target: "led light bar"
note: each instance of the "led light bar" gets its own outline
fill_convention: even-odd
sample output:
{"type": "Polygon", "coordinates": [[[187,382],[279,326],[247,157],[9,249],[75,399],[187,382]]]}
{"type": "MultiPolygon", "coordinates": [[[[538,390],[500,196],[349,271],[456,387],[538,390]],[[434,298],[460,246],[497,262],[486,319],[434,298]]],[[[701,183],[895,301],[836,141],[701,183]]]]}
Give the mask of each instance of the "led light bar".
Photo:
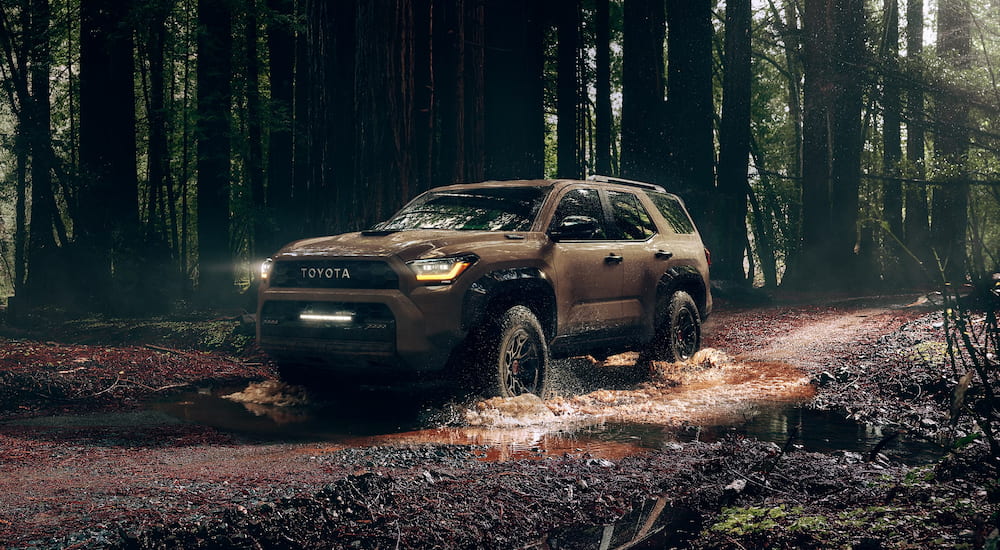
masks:
{"type": "Polygon", "coordinates": [[[327,314],[305,313],[301,313],[298,318],[303,321],[335,322],[348,323],[353,322],[355,316],[351,313],[339,313],[327,314]]]}

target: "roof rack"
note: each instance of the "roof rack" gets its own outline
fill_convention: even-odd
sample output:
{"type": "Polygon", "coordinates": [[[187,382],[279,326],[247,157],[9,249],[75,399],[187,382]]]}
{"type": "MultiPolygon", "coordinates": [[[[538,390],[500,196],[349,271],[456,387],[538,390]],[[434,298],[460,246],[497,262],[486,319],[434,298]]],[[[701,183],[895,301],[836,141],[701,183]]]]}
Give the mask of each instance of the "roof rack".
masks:
{"type": "Polygon", "coordinates": [[[604,183],[609,183],[636,187],[661,192],[666,192],[664,188],[659,185],[616,177],[595,174],[587,177],[587,181],[592,181],[604,183]]]}

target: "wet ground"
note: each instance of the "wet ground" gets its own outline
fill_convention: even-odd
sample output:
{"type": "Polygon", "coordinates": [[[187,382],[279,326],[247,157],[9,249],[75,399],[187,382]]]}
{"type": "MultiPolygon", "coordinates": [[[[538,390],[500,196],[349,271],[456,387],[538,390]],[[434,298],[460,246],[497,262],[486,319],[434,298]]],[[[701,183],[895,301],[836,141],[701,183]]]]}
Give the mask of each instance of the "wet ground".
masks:
{"type": "MultiPolygon", "coordinates": [[[[272,511],[248,516],[266,524],[277,506],[304,513],[284,499],[328,490],[331,483],[366,484],[352,489],[371,513],[369,530],[385,528],[370,499],[390,498],[438,499],[445,481],[469,488],[471,478],[487,493],[498,489],[486,482],[524,476],[546,488],[519,485],[514,491],[525,496],[516,504],[494,497],[493,526],[516,520],[512,506],[538,505],[518,512],[538,523],[546,541],[586,539],[581,548],[604,539],[619,540],[623,531],[607,530],[626,518],[644,539],[667,523],[688,521],[676,502],[663,509],[665,481],[714,463],[720,455],[754,470],[751,458],[795,451],[823,452],[835,462],[815,468],[830,472],[833,464],[861,464],[875,448],[900,464],[921,464],[941,457],[941,448],[903,436],[886,443],[892,412],[851,410],[849,404],[872,392],[858,386],[869,362],[909,360],[897,349],[875,353],[879,339],[931,311],[910,296],[847,301],[819,306],[777,306],[761,309],[721,309],[705,327],[705,349],[686,364],[657,364],[651,373],[638,371],[630,354],[599,363],[585,357],[558,362],[557,393],[546,398],[471,400],[370,390],[317,394],[262,378],[240,382],[211,376],[212,356],[160,345],[123,357],[124,363],[178,361],[207,367],[177,383],[169,378],[142,381],[125,366],[108,367],[113,381],[92,382],[94,408],[68,402],[63,413],[29,399],[24,414],[10,414],[0,427],[0,541],[16,546],[98,546],[116,540],[119,525],[129,534],[148,525],[138,540],[165,541],[157,526],[222,522],[227,533],[241,522],[218,518],[219,511],[250,510],[269,502],[272,511]],[[553,486],[569,478],[568,508],[542,513],[553,486]],[[609,483],[589,505],[574,504],[597,483],[609,483]],[[116,406],[104,399],[117,391],[132,405],[116,406]],[[674,471],[684,461],[702,461],[686,470],[674,471]],[[850,383],[825,385],[823,381],[843,379],[850,383]],[[354,478],[374,473],[391,478],[354,478]],[[735,457],[731,446],[747,445],[735,457]]],[[[6,354],[31,357],[29,348],[40,348],[57,381],[106,366],[93,360],[99,349],[16,342],[6,354]]],[[[437,537],[453,546],[465,539],[411,525],[397,536],[421,546],[437,537]]],[[[362,547],[393,546],[377,538],[362,538],[362,547]]],[[[224,358],[227,367],[260,360],[224,358]]],[[[733,479],[723,469],[718,492],[733,479]]],[[[361,505],[341,509],[340,523],[361,505]]],[[[482,502],[455,514],[475,514],[482,502]]],[[[703,489],[688,488],[677,494],[698,495],[703,489]]],[[[520,533],[519,546],[535,535],[520,533]]],[[[498,538],[488,546],[505,547],[504,539],[498,538]]]]}

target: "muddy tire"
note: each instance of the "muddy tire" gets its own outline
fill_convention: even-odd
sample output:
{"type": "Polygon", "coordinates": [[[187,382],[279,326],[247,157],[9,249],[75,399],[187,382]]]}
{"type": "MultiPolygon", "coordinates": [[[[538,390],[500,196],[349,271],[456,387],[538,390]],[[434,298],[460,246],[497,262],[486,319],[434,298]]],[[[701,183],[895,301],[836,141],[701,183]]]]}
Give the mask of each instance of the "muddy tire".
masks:
{"type": "Polygon", "coordinates": [[[543,397],[546,393],[548,382],[549,356],[547,344],[541,325],[531,310],[523,306],[514,306],[506,311],[497,321],[483,331],[480,337],[479,351],[482,355],[478,370],[483,377],[482,391],[489,396],[512,397],[527,393],[531,393],[543,397]]]}
{"type": "Polygon", "coordinates": [[[690,358],[699,350],[701,341],[701,323],[699,311],[694,301],[688,293],[683,291],[677,291],[671,295],[666,305],[666,310],[659,313],[655,336],[641,355],[640,361],[646,363],[650,361],[682,361],[690,358]]]}

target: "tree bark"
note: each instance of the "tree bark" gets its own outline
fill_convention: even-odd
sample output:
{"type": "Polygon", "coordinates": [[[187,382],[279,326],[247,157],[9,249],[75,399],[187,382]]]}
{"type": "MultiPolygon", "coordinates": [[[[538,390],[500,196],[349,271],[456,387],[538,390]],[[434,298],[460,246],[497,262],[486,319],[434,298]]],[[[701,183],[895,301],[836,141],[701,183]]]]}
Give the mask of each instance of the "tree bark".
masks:
{"type": "Polygon", "coordinates": [[[197,222],[199,277],[199,292],[204,303],[215,304],[223,302],[232,296],[234,291],[233,255],[230,247],[230,227],[229,222],[231,171],[230,159],[231,141],[232,14],[228,3],[215,0],[199,0],[198,4],[197,73],[197,117],[196,121],[198,186],[197,191],[197,222]]]}
{"type": "Polygon", "coordinates": [[[662,183],[663,173],[664,135],[663,130],[664,104],[663,100],[665,87],[664,66],[665,10],[663,0],[630,0],[624,4],[623,43],[621,147],[621,176],[628,178],[662,183]]]}
{"type": "Polygon", "coordinates": [[[746,277],[743,266],[743,253],[747,235],[746,221],[747,213],[748,169],[750,148],[751,96],[751,9],[750,0],[729,0],[726,5],[722,115],[719,134],[720,150],[718,177],[718,207],[716,225],[718,229],[713,269],[715,278],[744,281],[746,277]]]}
{"type": "MultiPolygon", "coordinates": [[[[907,137],[906,146],[907,162],[911,171],[910,176],[921,179],[925,177],[925,162],[924,93],[921,86],[923,41],[923,0],[907,0],[907,18],[906,41],[907,59],[912,70],[916,71],[913,85],[909,86],[906,91],[907,117],[906,128],[907,137]]],[[[905,211],[904,226],[905,244],[908,251],[906,265],[910,267],[904,271],[909,274],[909,282],[918,284],[927,281],[928,270],[933,264],[929,262],[926,249],[930,239],[929,216],[927,190],[926,186],[911,184],[904,186],[904,207],[905,211]]]]}
{"type": "MultiPolygon", "coordinates": [[[[964,158],[969,148],[968,111],[962,99],[955,94],[946,92],[938,96],[935,106],[938,129],[935,135],[935,163],[939,166],[940,178],[946,185],[938,186],[933,190],[931,240],[941,274],[948,282],[963,283],[966,277],[966,227],[968,223],[968,196],[967,169],[964,158]]],[[[970,49],[971,11],[967,0],[942,0],[938,5],[937,54],[947,66],[959,71],[966,70],[970,67],[970,49]]]]}
{"type": "Polygon", "coordinates": [[[611,158],[612,115],[611,89],[610,52],[610,27],[609,0],[595,0],[596,68],[595,159],[595,171],[599,174],[609,175],[613,173],[611,158]]]}
{"type": "Polygon", "coordinates": [[[557,56],[558,60],[557,91],[557,177],[564,178],[577,179],[582,176],[582,171],[577,159],[577,152],[580,146],[578,136],[578,87],[577,56],[579,45],[578,27],[579,17],[576,0],[562,0],[556,4],[556,12],[558,36],[557,56]]]}
{"type": "Polygon", "coordinates": [[[21,104],[22,118],[21,130],[25,132],[30,153],[31,206],[30,211],[31,222],[27,245],[27,286],[28,302],[32,304],[49,303],[55,298],[53,292],[62,282],[56,280],[56,241],[53,234],[53,225],[58,215],[54,198],[51,171],[51,158],[48,153],[51,141],[50,69],[51,65],[51,50],[49,32],[50,8],[48,0],[31,0],[30,5],[25,6],[25,38],[29,63],[30,95],[23,95],[21,104]]]}
{"type": "Polygon", "coordinates": [[[253,259],[265,258],[269,248],[265,244],[267,234],[265,183],[263,148],[263,125],[264,115],[260,90],[259,16],[262,0],[246,0],[244,10],[245,34],[244,38],[246,71],[246,110],[247,140],[244,172],[251,196],[252,231],[250,237],[250,252],[253,259]]]}
{"type": "Polygon", "coordinates": [[[485,140],[485,177],[489,179],[526,179],[542,177],[544,170],[543,51],[543,28],[541,18],[541,4],[528,0],[487,0],[485,4],[485,65],[484,70],[485,140]]]}
{"type": "Polygon", "coordinates": [[[295,39],[292,24],[294,6],[292,0],[268,0],[268,7],[271,13],[267,26],[267,37],[269,54],[270,96],[268,110],[270,116],[267,163],[265,205],[273,226],[273,230],[257,236],[261,251],[265,253],[273,252],[285,242],[293,238],[291,210],[293,179],[293,142],[292,119],[294,92],[293,84],[295,61],[295,39]]]}
{"type": "MultiPolygon", "coordinates": [[[[901,128],[901,93],[899,83],[899,33],[898,0],[885,0],[885,26],[883,64],[884,77],[883,84],[883,167],[887,176],[901,177],[900,164],[902,157],[901,128]]],[[[902,275],[900,260],[902,252],[896,243],[903,238],[903,205],[902,186],[901,181],[889,179],[883,184],[883,215],[888,233],[883,239],[883,243],[885,269],[884,274],[887,281],[897,282],[902,275]]]]}
{"type": "Polygon", "coordinates": [[[717,235],[712,216],[714,193],[714,158],[713,123],[714,115],[712,73],[712,2],[708,0],[667,0],[666,18],[668,32],[667,99],[667,148],[666,153],[667,171],[672,189],[684,197],[695,221],[703,232],[709,236],[710,246],[714,246],[712,235],[717,235]]]}
{"type": "Polygon", "coordinates": [[[130,3],[123,0],[83,0],[81,4],[80,103],[80,156],[83,185],[80,195],[82,217],[77,224],[77,239],[82,245],[80,252],[93,259],[92,279],[85,285],[92,302],[102,308],[112,307],[130,309],[139,307],[142,260],[137,253],[142,247],[139,229],[135,115],[134,68],[132,29],[129,25],[130,3]]]}

